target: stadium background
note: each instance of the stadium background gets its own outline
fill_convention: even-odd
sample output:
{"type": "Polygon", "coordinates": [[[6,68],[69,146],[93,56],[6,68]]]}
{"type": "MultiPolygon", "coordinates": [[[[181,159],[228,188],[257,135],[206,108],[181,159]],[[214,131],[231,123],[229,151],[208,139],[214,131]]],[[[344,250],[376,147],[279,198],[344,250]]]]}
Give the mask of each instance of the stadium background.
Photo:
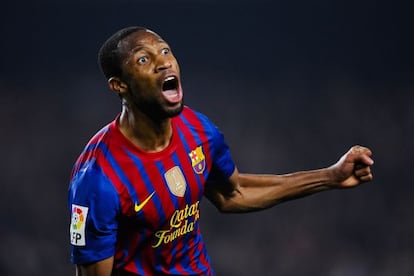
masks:
{"type": "Polygon", "coordinates": [[[186,103],[208,115],[223,130],[241,171],[282,173],[326,166],[334,161],[354,143],[371,146],[375,155],[374,182],[353,190],[325,192],[259,213],[240,215],[221,215],[206,201],[202,204],[201,224],[212,261],[218,275],[354,275],[414,275],[413,165],[414,157],[414,65],[411,6],[400,1],[303,1],[208,1],[126,1],[23,1],[3,2],[1,18],[0,113],[2,119],[1,136],[1,182],[0,274],[14,276],[74,275],[69,259],[68,233],[69,217],[66,204],[67,181],[73,162],[91,135],[119,112],[119,99],[108,90],[96,63],[96,53],[102,42],[117,29],[131,25],[143,25],[155,30],[169,42],[181,65],[186,103]]]}

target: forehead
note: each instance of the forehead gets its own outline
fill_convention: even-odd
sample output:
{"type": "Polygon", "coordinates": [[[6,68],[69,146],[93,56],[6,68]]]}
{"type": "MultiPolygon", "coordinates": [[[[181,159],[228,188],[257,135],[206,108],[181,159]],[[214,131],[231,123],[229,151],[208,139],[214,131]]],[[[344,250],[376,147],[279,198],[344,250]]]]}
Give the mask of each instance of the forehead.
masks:
{"type": "Polygon", "coordinates": [[[118,47],[121,53],[125,54],[133,52],[140,48],[145,47],[150,47],[153,45],[157,45],[161,43],[166,43],[159,35],[149,30],[140,30],[138,31],[133,33],[128,36],[119,42],[118,47]]]}

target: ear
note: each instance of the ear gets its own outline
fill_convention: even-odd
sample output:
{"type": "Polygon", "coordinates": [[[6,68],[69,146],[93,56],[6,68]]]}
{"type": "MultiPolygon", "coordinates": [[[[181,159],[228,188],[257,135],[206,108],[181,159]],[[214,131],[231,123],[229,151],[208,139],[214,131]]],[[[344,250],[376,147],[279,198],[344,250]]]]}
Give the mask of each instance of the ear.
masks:
{"type": "Polygon", "coordinates": [[[110,89],[119,94],[123,94],[127,92],[128,88],[127,84],[120,79],[121,78],[115,77],[111,77],[108,81],[108,85],[110,89]]]}

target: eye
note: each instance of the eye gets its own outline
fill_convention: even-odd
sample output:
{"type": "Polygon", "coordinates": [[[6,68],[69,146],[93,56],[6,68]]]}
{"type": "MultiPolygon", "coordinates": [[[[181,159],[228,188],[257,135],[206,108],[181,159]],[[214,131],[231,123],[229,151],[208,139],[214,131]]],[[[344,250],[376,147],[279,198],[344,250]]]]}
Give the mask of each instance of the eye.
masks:
{"type": "Polygon", "coordinates": [[[148,61],[148,57],[146,56],[142,56],[140,57],[139,57],[137,61],[138,61],[139,64],[144,64],[148,61]]]}
{"type": "Polygon", "coordinates": [[[161,51],[162,55],[166,55],[170,53],[170,49],[168,48],[163,48],[161,51]]]}

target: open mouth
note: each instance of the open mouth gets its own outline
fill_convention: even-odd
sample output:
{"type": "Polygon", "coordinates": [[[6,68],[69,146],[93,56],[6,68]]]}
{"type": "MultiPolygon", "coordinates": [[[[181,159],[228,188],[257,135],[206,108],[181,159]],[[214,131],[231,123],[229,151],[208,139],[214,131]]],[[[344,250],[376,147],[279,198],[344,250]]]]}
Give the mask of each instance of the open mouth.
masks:
{"type": "Polygon", "coordinates": [[[172,76],[170,76],[165,79],[162,85],[162,91],[177,90],[178,86],[178,81],[176,77],[172,76]]]}
{"type": "Polygon", "coordinates": [[[161,89],[162,89],[162,93],[165,99],[171,103],[175,104],[176,103],[181,102],[182,98],[182,95],[180,87],[179,80],[176,76],[167,76],[163,81],[161,89]]]}

